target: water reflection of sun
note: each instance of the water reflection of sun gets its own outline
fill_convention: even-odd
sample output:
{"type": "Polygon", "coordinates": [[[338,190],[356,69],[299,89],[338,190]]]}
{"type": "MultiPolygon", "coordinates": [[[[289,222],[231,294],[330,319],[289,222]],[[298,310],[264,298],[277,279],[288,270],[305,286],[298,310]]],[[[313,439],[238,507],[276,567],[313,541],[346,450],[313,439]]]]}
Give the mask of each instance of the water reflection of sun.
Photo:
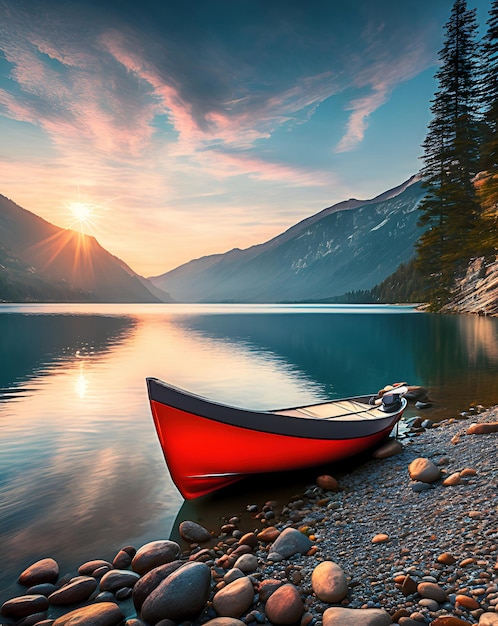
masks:
{"type": "Polygon", "coordinates": [[[77,377],[75,386],[77,394],[80,398],[80,399],[84,399],[86,395],[87,391],[88,383],[87,377],[85,375],[83,363],[80,363],[79,372],[77,377]]]}

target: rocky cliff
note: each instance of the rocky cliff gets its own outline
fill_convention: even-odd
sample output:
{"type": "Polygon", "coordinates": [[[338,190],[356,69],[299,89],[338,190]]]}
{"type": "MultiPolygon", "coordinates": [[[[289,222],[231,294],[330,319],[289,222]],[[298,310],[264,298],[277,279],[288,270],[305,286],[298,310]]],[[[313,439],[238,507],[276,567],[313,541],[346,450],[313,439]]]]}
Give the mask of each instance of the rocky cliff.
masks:
{"type": "Polygon", "coordinates": [[[443,309],[443,312],[468,313],[480,315],[498,316],[498,261],[487,262],[482,256],[471,261],[468,266],[465,276],[459,281],[455,295],[451,302],[443,309]]]}

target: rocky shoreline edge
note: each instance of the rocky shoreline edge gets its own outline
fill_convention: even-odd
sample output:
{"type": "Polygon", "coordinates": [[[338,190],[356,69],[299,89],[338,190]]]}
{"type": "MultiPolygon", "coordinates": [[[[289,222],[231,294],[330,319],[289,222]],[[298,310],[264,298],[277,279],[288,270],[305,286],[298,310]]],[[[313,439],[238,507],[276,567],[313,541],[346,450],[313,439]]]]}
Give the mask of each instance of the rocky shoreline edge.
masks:
{"type": "Polygon", "coordinates": [[[416,417],[402,442],[391,440],[375,451],[372,458],[337,479],[323,474],[300,494],[280,507],[274,502],[247,505],[257,527],[253,532],[241,532],[237,515],[227,518],[218,530],[207,529],[192,521],[183,521],[178,529],[184,545],[168,539],[153,541],[137,549],[128,545],[117,551],[114,560],[94,559],[61,576],[56,559],[44,557],[19,575],[19,595],[4,602],[0,610],[1,624],[21,626],[174,626],[178,624],[220,626],[274,624],[304,626],[420,626],[427,623],[436,626],[498,626],[498,407],[434,424],[416,417]]]}

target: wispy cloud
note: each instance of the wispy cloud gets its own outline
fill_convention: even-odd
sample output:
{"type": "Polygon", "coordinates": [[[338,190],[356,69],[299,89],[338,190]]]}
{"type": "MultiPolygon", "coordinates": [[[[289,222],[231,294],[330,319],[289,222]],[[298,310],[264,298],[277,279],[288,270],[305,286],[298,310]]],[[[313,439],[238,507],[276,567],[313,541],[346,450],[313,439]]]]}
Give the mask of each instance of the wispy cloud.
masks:
{"type": "Polygon", "coordinates": [[[352,112],[349,117],[345,133],[335,148],[335,152],[339,153],[351,151],[362,142],[372,114],[388,101],[389,97],[397,87],[413,78],[433,64],[434,60],[434,52],[429,46],[422,32],[407,42],[400,42],[397,36],[387,34],[385,38],[381,36],[385,29],[382,23],[370,23],[364,34],[366,46],[363,55],[370,61],[366,62],[357,58],[356,63],[359,67],[355,77],[351,84],[351,88],[361,90],[367,89],[371,92],[364,96],[353,99],[345,109],[352,112]]]}

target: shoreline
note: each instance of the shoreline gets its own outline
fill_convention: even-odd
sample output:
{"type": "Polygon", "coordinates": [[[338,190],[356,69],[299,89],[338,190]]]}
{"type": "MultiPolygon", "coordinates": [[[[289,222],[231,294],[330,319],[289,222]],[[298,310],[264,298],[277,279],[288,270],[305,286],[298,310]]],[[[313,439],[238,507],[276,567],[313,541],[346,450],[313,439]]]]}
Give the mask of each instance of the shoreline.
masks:
{"type": "MultiPolygon", "coordinates": [[[[147,621],[136,607],[137,590],[150,575],[136,564],[135,547],[116,548],[115,561],[95,568],[78,566],[73,573],[60,572],[47,590],[67,598],[65,604],[37,600],[26,608],[26,601],[15,601],[14,614],[5,616],[5,605],[13,599],[3,598],[3,623],[30,626],[39,623],[65,625],[65,615],[78,610],[80,625],[105,626],[127,622],[129,626],[155,624],[167,618],[169,626],[187,622],[197,625],[213,620],[230,619],[226,626],[293,623],[308,626],[347,624],[418,626],[429,623],[438,626],[462,626],[466,624],[498,624],[498,490],[497,433],[466,434],[471,423],[498,423],[498,406],[464,418],[446,420],[425,429],[415,425],[399,453],[384,459],[370,459],[335,476],[339,484],[325,476],[286,503],[246,504],[255,530],[245,533],[240,529],[242,512],[234,512],[220,523],[220,529],[206,529],[192,521],[180,524],[183,541],[159,540],[154,548],[139,547],[138,556],[145,553],[165,567],[168,563],[179,563],[178,567],[146,591],[147,600],[161,587],[161,596],[169,601],[156,600],[156,612],[149,612],[147,621]],[[428,459],[438,470],[441,476],[432,482],[412,480],[407,469],[416,458],[428,459]],[[192,582],[203,602],[194,616],[192,605],[192,582]],[[90,591],[86,599],[68,602],[83,593],[83,586],[90,591]],[[99,616],[86,614],[86,607],[98,607],[99,616]],[[176,613],[171,614],[172,587],[176,613]],[[167,546],[172,555],[161,556],[167,546]],[[451,478],[455,484],[442,484],[451,478]],[[289,618],[290,607],[296,611],[289,618]],[[178,582],[184,576],[184,587],[178,582]]],[[[19,599],[30,588],[19,585],[19,599]]],[[[29,591],[29,596],[47,596],[29,591]]]]}

